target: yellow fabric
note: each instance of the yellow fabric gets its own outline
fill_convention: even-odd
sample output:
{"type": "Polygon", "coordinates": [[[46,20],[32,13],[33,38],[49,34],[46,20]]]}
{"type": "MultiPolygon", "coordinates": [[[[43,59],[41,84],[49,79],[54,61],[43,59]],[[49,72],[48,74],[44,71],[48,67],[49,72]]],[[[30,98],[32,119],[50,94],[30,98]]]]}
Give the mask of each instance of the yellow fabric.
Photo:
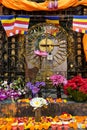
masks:
{"type": "Polygon", "coordinates": [[[65,9],[70,7],[74,5],[78,0],[59,0],[58,3],[58,9],[65,9]]]}
{"type": "Polygon", "coordinates": [[[59,24],[59,20],[48,20],[47,18],[46,23],[48,23],[59,24]]]}
{"type": "Polygon", "coordinates": [[[0,0],[0,5],[2,2],[2,0],[0,0]]]}
{"type": "Polygon", "coordinates": [[[85,56],[86,62],[87,60],[87,34],[84,34],[83,39],[83,47],[85,56]]]}
{"type": "MultiPolygon", "coordinates": [[[[53,11],[49,9],[48,8],[48,3],[50,2],[47,1],[40,3],[30,1],[26,0],[0,0],[0,4],[4,5],[5,7],[10,8],[15,10],[19,10],[32,11],[37,11],[41,10],[48,11],[53,11]]],[[[58,3],[58,9],[55,10],[70,8],[68,7],[72,7],[80,5],[84,5],[87,6],[87,0],[80,0],[82,1],[74,0],[59,0],[58,3]]]]}
{"type": "Polygon", "coordinates": [[[83,5],[87,6],[87,0],[81,0],[77,2],[73,5],[76,6],[83,5]]]}

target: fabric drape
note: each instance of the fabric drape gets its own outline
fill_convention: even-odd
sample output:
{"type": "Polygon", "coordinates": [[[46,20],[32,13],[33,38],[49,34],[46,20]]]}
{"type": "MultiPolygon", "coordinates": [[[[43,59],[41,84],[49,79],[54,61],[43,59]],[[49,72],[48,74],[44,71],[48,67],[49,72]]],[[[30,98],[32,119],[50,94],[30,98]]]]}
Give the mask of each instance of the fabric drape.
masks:
{"type": "MultiPolygon", "coordinates": [[[[11,9],[18,10],[33,11],[38,11],[42,10],[47,11],[54,11],[52,10],[50,10],[48,7],[49,1],[47,1],[40,3],[34,2],[27,0],[0,0],[0,4],[1,4],[6,7],[11,9]]],[[[55,10],[64,9],[71,7],[74,7],[79,5],[83,5],[87,6],[87,0],[79,0],[81,1],[75,0],[59,0],[58,3],[58,9],[53,9],[55,10]]]]}
{"type": "Polygon", "coordinates": [[[83,46],[85,57],[87,63],[87,34],[84,34],[83,39],[83,46]]]}

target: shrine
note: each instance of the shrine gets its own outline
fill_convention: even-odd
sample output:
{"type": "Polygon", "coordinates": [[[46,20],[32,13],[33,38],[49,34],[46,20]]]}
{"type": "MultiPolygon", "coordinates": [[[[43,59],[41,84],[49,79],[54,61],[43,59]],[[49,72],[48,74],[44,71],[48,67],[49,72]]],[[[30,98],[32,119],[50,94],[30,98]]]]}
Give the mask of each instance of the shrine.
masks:
{"type": "Polygon", "coordinates": [[[85,0],[22,0],[0,0],[0,130],[61,130],[65,129],[66,130],[76,129],[87,130],[87,1],[85,0]]]}

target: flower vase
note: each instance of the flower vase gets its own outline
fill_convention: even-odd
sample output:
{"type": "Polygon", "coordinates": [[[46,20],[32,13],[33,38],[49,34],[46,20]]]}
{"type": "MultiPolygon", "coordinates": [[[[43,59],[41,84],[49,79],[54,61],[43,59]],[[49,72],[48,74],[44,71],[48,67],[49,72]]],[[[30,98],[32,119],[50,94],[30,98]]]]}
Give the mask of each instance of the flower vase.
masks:
{"type": "Polygon", "coordinates": [[[38,93],[38,97],[42,97],[42,94],[41,89],[38,93]]]}
{"type": "Polygon", "coordinates": [[[57,87],[56,85],[57,94],[57,98],[61,98],[61,86],[59,84],[57,87]]]}
{"type": "Polygon", "coordinates": [[[35,120],[36,122],[40,122],[41,120],[41,108],[37,108],[35,111],[35,120]]]}

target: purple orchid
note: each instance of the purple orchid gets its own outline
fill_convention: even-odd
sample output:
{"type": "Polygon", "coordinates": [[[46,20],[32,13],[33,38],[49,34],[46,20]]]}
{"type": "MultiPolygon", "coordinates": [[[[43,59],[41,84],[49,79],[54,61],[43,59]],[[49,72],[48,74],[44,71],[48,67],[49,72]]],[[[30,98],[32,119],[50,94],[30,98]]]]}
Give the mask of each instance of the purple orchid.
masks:
{"type": "Polygon", "coordinates": [[[46,85],[45,82],[42,82],[38,81],[34,83],[34,84],[30,82],[29,81],[26,85],[27,88],[31,90],[33,95],[35,95],[40,91],[41,87],[46,85]]]}
{"type": "Polygon", "coordinates": [[[37,94],[39,92],[40,88],[36,87],[33,87],[32,89],[32,93],[35,94],[37,94]]]}
{"type": "Polygon", "coordinates": [[[24,82],[22,80],[18,78],[18,80],[15,80],[11,83],[7,81],[1,81],[0,84],[0,100],[10,99],[14,98],[12,99],[17,99],[19,97],[23,94],[24,94],[25,91],[24,88],[22,88],[24,84],[24,82]]]}
{"type": "Polygon", "coordinates": [[[8,98],[7,97],[5,93],[0,93],[0,100],[4,100],[8,98]]]}
{"type": "Polygon", "coordinates": [[[2,88],[1,90],[0,88],[0,100],[4,100],[10,98],[14,97],[13,98],[15,99],[19,97],[20,95],[19,96],[19,91],[11,89],[12,88],[5,88],[7,89],[2,88]]]}

